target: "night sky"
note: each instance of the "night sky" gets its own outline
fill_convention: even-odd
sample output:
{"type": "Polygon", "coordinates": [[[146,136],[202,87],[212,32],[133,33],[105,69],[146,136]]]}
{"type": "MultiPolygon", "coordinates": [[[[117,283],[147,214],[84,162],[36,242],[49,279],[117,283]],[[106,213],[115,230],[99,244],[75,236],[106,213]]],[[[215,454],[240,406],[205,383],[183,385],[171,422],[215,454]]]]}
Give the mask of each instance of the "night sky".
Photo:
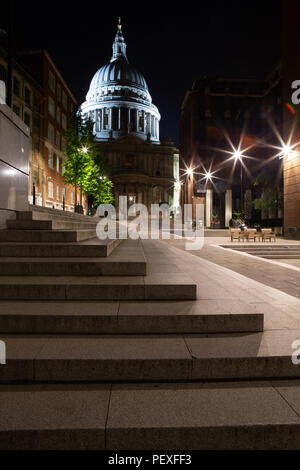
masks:
{"type": "MultiPolygon", "coordinates": [[[[51,0],[51,2],[30,1],[20,2],[15,0],[14,14],[15,32],[30,47],[47,49],[78,101],[83,102],[91,80],[98,69],[110,61],[113,41],[117,30],[117,19],[121,16],[129,61],[145,76],[153,102],[158,108],[162,117],[160,128],[161,139],[170,136],[178,145],[178,127],[181,105],[187,91],[192,85],[194,80],[202,76],[216,76],[248,78],[264,78],[280,60],[280,31],[281,17],[280,0],[206,1],[193,2],[181,1],[178,7],[174,3],[146,1],[135,3],[127,3],[125,8],[112,1],[107,2],[110,6],[104,6],[104,2],[75,2],[51,0]]],[[[1,15],[0,26],[5,28],[5,16],[1,15]]]]}

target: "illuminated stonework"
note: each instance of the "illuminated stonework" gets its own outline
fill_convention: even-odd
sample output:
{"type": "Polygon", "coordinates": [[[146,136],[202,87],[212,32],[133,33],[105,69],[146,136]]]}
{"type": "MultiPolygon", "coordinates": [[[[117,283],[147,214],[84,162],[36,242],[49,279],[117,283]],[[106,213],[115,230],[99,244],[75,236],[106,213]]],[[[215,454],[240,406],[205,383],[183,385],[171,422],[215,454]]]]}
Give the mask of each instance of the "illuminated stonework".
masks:
{"type": "Polygon", "coordinates": [[[129,64],[126,54],[126,44],[122,32],[121,22],[119,18],[118,30],[113,45],[113,54],[110,63],[103,66],[99,69],[91,81],[90,88],[86,97],[86,101],[82,104],[81,108],[83,116],[89,116],[95,123],[95,133],[98,141],[106,142],[113,138],[116,139],[125,134],[132,133],[143,140],[147,140],[152,143],[159,144],[159,129],[160,115],[156,106],[152,104],[152,99],[146,82],[142,74],[129,64]]]}

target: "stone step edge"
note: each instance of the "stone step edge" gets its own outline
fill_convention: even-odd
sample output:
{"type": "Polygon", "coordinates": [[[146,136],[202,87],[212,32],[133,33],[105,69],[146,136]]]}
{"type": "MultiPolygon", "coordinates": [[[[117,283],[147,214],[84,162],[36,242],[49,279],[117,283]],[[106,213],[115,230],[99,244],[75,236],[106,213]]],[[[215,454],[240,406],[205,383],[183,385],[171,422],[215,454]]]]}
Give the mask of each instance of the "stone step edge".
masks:
{"type": "MultiPolygon", "coordinates": [[[[8,420],[0,426],[0,450],[97,450],[104,449],[113,451],[112,456],[116,459],[119,450],[171,450],[187,451],[196,450],[242,450],[299,449],[300,431],[300,420],[296,410],[292,405],[293,400],[281,396],[277,388],[284,384],[272,382],[252,384],[248,382],[232,383],[219,383],[203,385],[195,383],[191,386],[179,383],[172,385],[168,383],[135,387],[131,384],[116,385],[109,383],[101,385],[91,384],[84,387],[75,385],[54,386],[40,386],[25,385],[15,388],[0,386],[0,396],[3,404],[8,400],[8,406],[4,413],[8,420]],[[240,419],[236,412],[236,406],[240,410],[247,401],[250,405],[245,417],[240,419]],[[224,402],[224,416],[218,417],[217,410],[224,402]],[[71,410],[67,420],[68,426],[61,426],[66,422],[65,407],[71,410]],[[267,414],[262,421],[258,407],[267,414]],[[274,402],[276,417],[273,417],[271,406],[274,402]],[[207,396],[212,396],[202,411],[207,396]],[[98,410],[95,420],[95,405],[98,410]],[[134,394],[134,402],[129,398],[134,394]],[[185,402],[185,395],[190,398],[185,402]],[[269,410],[263,409],[266,404],[269,410]],[[135,418],[140,415],[140,421],[135,418]]],[[[183,457],[183,464],[190,461],[188,452],[183,457]]],[[[294,389],[300,385],[294,383],[294,389]]]]}
{"type": "Polygon", "coordinates": [[[222,313],[216,314],[201,314],[187,315],[183,314],[169,315],[160,314],[150,315],[97,315],[87,314],[81,315],[63,314],[10,314],[0,313],[0,333],[5,334],[82,334],[102,334],[106,335],[117,334],[194,334],[242,333],[263,332],[264,315],[259,313],[237,314],[222,313]]]}

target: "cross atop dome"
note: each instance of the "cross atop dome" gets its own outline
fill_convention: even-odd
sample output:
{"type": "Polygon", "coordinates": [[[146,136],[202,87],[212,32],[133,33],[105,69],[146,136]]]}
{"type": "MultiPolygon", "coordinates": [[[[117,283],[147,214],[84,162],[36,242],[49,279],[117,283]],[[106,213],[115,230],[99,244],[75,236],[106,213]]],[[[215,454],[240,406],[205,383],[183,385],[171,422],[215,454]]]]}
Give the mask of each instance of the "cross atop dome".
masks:
{"type": "Polygon", "coordinates": [[[118,30],[121,34],[122,32],[121,17],[120,18],[119,16],[118,23],[118,30]]]}
{"type": "Polygon", "coordinates": [[[111,59],[111,63],[112,62],[121,58],[125,59],[128,63],[128,60],[126,54],[126,49],[127,45],[126,45],[122,32],[121,17],[119,17],[118,22],[118,27],[117,25],[118,30],[113,44],[113,54],[111,59]]]}

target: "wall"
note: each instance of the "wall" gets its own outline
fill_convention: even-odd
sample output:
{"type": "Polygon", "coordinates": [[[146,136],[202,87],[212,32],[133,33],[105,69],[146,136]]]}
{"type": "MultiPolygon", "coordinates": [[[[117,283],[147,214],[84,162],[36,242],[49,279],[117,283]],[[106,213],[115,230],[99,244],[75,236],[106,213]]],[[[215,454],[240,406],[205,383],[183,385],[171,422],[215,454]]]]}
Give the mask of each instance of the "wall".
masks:
{"type": "Polygon", "coordinates": [[[0,229],[5,227],[5,223],[8,218],[15,218],[15,210],[25,210],[28,206],[28,189],[29,167],[29,129],[13,111],[5,104],[0,104],[0,229]]]}

